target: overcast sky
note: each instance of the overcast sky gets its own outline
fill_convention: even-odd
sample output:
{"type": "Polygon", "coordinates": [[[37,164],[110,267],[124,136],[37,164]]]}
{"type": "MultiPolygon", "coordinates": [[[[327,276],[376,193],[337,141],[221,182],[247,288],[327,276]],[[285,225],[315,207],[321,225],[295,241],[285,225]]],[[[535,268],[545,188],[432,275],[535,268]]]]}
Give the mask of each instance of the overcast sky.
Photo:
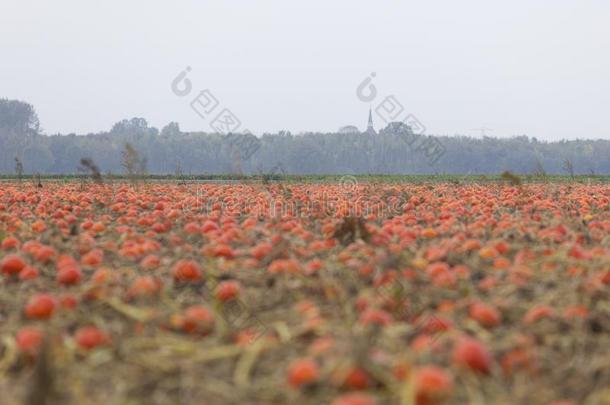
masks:
{"type": "MultiPolygon", "coordinates": [[[[208,89],[219,101],[218,109],[229,108],[248,129],[258,134],[286,129],[296,133],[303,131],[333,131],[347,123],[365,128],[370,103],[374,107],[391,94],[426,127],[427,133],[481,135],[475,128],[486,127],[492,136],[530,135],[541,139],[610,138],[610,2],[606,0],[514,0],[510,2],[485,0],[440,1],[354,0],[194,0],[190,1],[122,0],[0,0],[0,97],[23,100],[34,104],[46,133],[85,133],[107,130],[119,119],[140,116],[160,128],[170,121],[178,121],[183,130],[209,130],[210,117],[201,118],[189,106],[200,90],[208,89]],[[171,91],[171,81],[189,65],[192,93],[181,98],[171,91]],[[373,72],[377,73],[372,82],[379,95],[368,104],[356,96],[356,87],[373,72]]],[[[376,128],[383,126],[380,118],[374,115],[376,128]]]]}

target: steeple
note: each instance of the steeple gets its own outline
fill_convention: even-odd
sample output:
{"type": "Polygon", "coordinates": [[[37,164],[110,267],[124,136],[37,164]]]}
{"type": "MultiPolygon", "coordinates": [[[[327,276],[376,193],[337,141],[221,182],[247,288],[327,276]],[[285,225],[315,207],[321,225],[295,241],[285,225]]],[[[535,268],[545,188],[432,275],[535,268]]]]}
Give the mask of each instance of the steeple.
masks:
{"type": "Polygon", "coordinates": [[[372,110],[373,109],[369,108],[369,115],[367,128],[366,133],[373,134],[375,134],[376,136],[376,132],[373,126],[372,110]]]}

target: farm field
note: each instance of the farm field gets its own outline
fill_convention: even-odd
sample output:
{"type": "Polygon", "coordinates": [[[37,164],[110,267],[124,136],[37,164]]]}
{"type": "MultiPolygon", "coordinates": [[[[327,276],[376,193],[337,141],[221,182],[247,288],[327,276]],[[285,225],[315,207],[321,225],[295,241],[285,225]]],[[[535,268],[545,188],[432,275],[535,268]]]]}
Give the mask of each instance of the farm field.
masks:
{"type": "Polygon", "coordinates": [[[499,177],[486,181],[371,181],[355,178],[319,182],[297,181],[286,182],[210,183],[123,181],[101,184],[67,181],[2,181],[0,190],[0,404],[321,404],[344,405],[541,404],[545,405],[610,404],[610,184],[596,179],[523,183],[499,177]]]}

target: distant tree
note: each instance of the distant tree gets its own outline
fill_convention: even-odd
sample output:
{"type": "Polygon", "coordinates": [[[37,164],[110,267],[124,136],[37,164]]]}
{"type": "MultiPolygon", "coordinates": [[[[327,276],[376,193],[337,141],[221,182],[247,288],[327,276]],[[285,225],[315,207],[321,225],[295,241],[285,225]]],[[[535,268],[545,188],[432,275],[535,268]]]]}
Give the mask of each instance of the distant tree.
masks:
{"type": "Polygon", "coordinates": [[[15,157],[15,172],[19,181],[21,182],[23,175],[24,170],[23,165],[21,161],[18,157],[15,157]]]}
{"type": "Polygon", "coordinates": [[[24,134],[37,133],[40,129],[40,122],[33,106],[32,105],[21,101],[4,99],[0,99],[0,134],[5,130],[18,134],[24,134]]]}
{"type": "Polygon", "coordinates": [[[53,155],[47,144],[48,140],[47,137],[37,135],[35,139],[28,139],[28,144],[21,149],[20,153],[22,156],[24,163],[29,170],[44,173],[48,171],[49,167],[51,167],[55,160],[53,155]]]}
{"type": "Polygon", "coordinates": [[[180,128],[178,123],[174,122],[169,122],[166,126],[162,128],[160,135],[164,137],[170,137],[175,136],[180,134],[180,128]]]}
{"type": "Polygon", "coordinates": [[[358,128],[355,126],[351,125],[347,125],[340,128],[339,127],[338,133],[345,134],[355,134],[360,132],[358,128]]]}
{"type": "Polygon", "coordinates": [[[148,129],[148,124],[146,119],[137,117],[135,117],[128,120],[126,119],[120,121],[114,124],[110,132],[113,133],[124,133],[142,131],[148,129]]]}
{"type": "Polygon", "coordinates": [[[179,179],[182,178],[183,174],[183,170],[180,161],[178,161],[177,163],[176,161],[175,172],[175,177],[179,179]]]}
{"type": "Polygon", "coordinates": [[[547,174],[539,158],[536,157],[536,165],[534,170],[534,174],[536,177],[545,178],[547,177],[547,174]]]}
{"type": "Polygon", "coordinates": [[[34,176],[34,184],[35,184],[37,188],[43,188],[43,187],[41,179],[41,174],[37,172],[34,176]]]}
{"type": "Polygon", "coordinates": [[[179,179],[179,184],[186,184],[186,180],[182,166],[179,160],[177,163],[176,161],[175,173],[175,177],[178,181],[179,179]]]}
{"type": "Polygon", "coordinates": [[[585,173],[590,170],[600,175],[610,174],[610,140],[549,142],[523,136],[508,138],[421,135],[403,122],[391,123],[374,135],[360,132],[332,133],[308,133],[293,135],[286,131],[256,137],[242,134],[212,134],[201,132],[181,132],[178,123],[168,123],[161,132],[163,136],[143,118],[135,118],[119,121],[109,131],[79,136],[75,134],[42,136],[33,131],[38,128],[37,119],[15,119],[16,116],[33,118],[35,114],[14,114],[15,107],[23,104],[2,100],[0,127],[0,173],[15,173],[15,156],[19,156],[26,173],[74,173],[74,164],[84,156],[94,157],[100,172],[126,172],[134,177],[148,170],[153,173],[173,174],[177,161],[183,173],[267,173],[280,164],[288,174],[421,174],[450,173],[499,174],[507,170],[518,176],[528,173],[540,175],[567,173],[575,176],[579,167],[585,173]],[[431,162],[437,150],[445,152],[444,157],[431,162]],[[567,156],[570,160],[568,166],[564,160],[567,156]]]}
{"type": "Polygon", "coordinates": [[[403,122],[390,122],[386,127],[380,130],[380,135],[391,135],[395,136],[402,135],[410,135],[413,133],[410,126],[403,122]]]}
{"type": "Polygon", "coordinates": [[[136,173],[139,156],[137,152],[130,143],[126,143],[122,155],[121,165],[129,176],[134,176],[136,173]]]}
{"type": "Polygon", "coordinates": [[[140,140],[147,137],[158,135],[159,132],[157,128],[149,127],[146,119],[138,117],[135,117],[130,119],[125,119],[114,124],[109,134],[112,135],[118,135],[133,140],[140,140]]]}
{"type": "Polygon", "coordinates": [[[124,149],[122,153],[121,165],[125,170],[128,175],[132,180],[139,176],[146,174],[146,159],[141,157],[137,151],[130,143],[126,143],[124,149]]]}
{"type": "Polygon", "coordinates": [[[574,167],[572,162],[569,158],[565,158],[563,162],[563,170],[565,171],[573,178],[575,174],[574,171],[574,167]]]}

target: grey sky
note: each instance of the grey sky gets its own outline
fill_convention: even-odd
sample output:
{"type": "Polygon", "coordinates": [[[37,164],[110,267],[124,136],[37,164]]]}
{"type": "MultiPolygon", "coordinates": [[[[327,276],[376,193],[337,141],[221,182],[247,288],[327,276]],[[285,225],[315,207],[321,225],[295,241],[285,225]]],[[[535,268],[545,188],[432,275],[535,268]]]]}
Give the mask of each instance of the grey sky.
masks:
{"type": "Polygon", "coordinates": [[[427,133],[479,135],[471,129],[483,126],[495,129],[488,134],[499,136],[525,134],[547,140],[582,137],[610,139],[608,112],[610,108],[610,3],[606,0],[518,0],[507,2],[484,0],[409,1],[309,0],[300,2],[283,0],[102,1],[82,0],[0,0],[0,96],[28,101],[36,107],[45,133],[83,133],[107,130],[119,119],[142,115],[158,128],[173,120],[186,130],[209,130],[208,123],[190,110],[188,98],[179,98],[170,91],[170,81],[187,66],[193,67],[189,76],[195,90],[210,89],[224,107],[231,109],[249,129],[258,134],[285,129],[293,131],[333,131],[347,123],[365,127],[369,106],[356,98],[356,87],[371,72],[377,73],[374,83],[381,97],[392,94],[427,127],[427,133]]]}

